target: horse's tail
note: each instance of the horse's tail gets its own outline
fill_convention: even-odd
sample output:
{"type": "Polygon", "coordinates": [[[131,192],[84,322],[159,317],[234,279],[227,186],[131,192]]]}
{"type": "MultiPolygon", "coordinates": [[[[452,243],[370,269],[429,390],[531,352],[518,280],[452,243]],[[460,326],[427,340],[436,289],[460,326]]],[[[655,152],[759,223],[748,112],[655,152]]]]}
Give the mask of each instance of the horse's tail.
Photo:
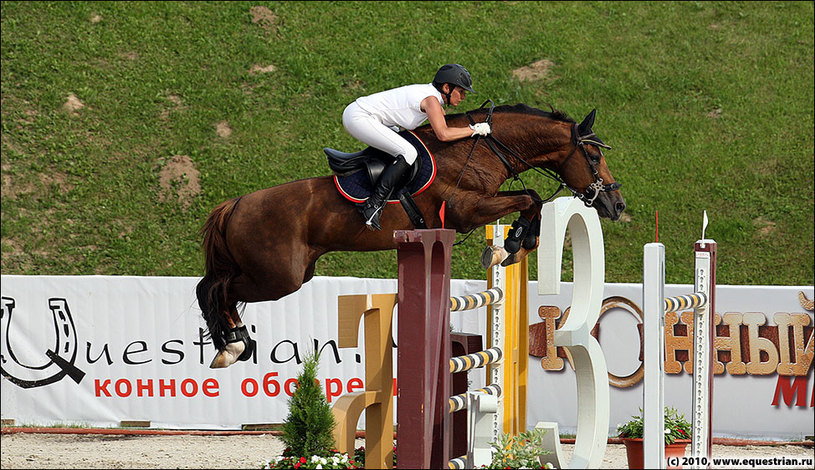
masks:
{"type": "Polygon", "coordinates": [[[226,343],[224,338],[230,327],[227,318],[227,310],[232,307],[227,305],[229,288],[233,279],[240,274],[240,270],[226,243],[225,233],[228,222],[241,197],[223,202],[213,210],[201,229],[202,245],[205,257],[206,273],[197,286],[196,291],[197,299],[208,329],[207,336],[211,337],[216,350],[224,349],[226,343]]]}

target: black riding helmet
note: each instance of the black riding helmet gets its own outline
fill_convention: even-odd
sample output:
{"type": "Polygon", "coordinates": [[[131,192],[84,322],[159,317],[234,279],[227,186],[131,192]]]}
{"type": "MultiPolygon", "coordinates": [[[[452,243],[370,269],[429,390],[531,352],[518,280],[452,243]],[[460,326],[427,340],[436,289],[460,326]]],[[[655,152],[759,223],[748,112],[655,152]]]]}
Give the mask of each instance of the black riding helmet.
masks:
{"type": "MultiPolygon", "coordinates": [[[[449,83],[460,87],[471,93],[476,93],[472,86],[472,80],[470,74],[462,65],[456,64],[444,64],[437,72],[433,80],[433,85],[437,90],[442,91],[442,87],[444,83],[449,83]]],[[[448,103],[450,98],[450,93],[446,93],[448,103]]]]}

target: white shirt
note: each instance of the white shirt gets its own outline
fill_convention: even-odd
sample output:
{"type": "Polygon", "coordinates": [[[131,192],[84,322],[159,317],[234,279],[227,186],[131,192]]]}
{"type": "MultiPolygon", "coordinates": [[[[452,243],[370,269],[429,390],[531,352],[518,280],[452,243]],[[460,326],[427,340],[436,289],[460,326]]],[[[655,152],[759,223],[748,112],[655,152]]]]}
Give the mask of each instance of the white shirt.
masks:
{"type": "Polygon", "coordinates": [[[421,101],[430,96],[435,96],[443,107],[444,102],[441,93],[431,84],[414,84],[384,91],[358,98],[356,102],[360,107],[380,120],[387,127],[399,126],[409,130],[415,129],[427,119],[427,114],[421,110],[421,101]]]}

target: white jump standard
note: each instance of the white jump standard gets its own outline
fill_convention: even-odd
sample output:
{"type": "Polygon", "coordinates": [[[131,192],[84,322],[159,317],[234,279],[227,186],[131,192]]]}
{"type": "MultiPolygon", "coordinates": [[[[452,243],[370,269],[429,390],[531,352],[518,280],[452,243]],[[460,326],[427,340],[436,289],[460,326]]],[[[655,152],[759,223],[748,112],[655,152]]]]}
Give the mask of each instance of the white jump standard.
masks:
{"type": "Polygon", "coordinates": [[[706,467],[710,465],[712,442],[712,387],[714,350],[713,343],[715,332],[714,327],[717,243],[712,240],[704,239],[704,227],[703,238],[695,243],[695,265],[694,294],[664,298],[665,262],[665,247],[660,243],[648,243],[644,248],[643,291],[643,350],[644,372],[643,402],[644,440],[644,468],[665,468],[664,439],[664,415],[665,313],[694,308],[693,334],[694,342],[690,356],[693,362],[693,389],[691,454],[696,463],[706,467]],[[701,464],[702,459],[707,459],[705,464],[701,464]]]}

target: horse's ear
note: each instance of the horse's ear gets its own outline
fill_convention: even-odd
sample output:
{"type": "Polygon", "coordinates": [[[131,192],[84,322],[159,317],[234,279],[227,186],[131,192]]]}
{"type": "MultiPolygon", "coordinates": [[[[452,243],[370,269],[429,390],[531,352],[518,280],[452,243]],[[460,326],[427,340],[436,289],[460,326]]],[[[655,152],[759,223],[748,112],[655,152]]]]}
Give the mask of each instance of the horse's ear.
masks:
{"type": "Polygon", "coordinates": [[[595,119],[596,109],[593,109],[586,117],[580,125],[579,123],[578,129],[579,135],[586,135],[590,133],[595,119]]]}

